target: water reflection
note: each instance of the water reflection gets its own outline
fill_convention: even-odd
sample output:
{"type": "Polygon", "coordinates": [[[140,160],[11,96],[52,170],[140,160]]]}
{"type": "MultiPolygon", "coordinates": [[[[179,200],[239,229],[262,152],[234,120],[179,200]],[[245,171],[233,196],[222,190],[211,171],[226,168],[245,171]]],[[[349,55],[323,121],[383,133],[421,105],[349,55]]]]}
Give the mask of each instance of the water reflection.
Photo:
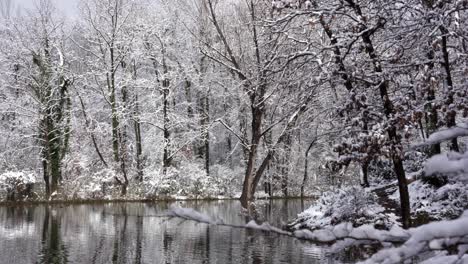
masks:
{"type": "Polygon", "coordinates": [[[43,225],[41,239],[41,243],[42,247],[39,256],[39,263],[50,264],[59,264],[68,263],[67,258],[67,248],[64,244],[61,238],[60,225],[59,218],[56,211],[52,210],[48,207],[45,207],[45,215],[43,221],[43,225]]]}
{"type": "MultiPolygon", "coordinates": [[[[268,263],[354,263],[370,252],[359,248],[332,255],[326,245],[317,245],[285,236],[260,231],[209,225],[174,218],[160,217],[171,203],[122,203],[113,204],[56,206],[4,207],[0,208],[0,263],[91,263],[95,264],[108,263],[192,263],[196,264],[233,263],[259,264],[268,263]]],[[[260,221],[267,221],[276,226],[282,226],[302,210],[304,203],[299,200],[275,200],[257,204],[256,211],[260,221]]],[[[238,225],[245,224],[249,219],[240,214],[240,205],[237,201],[187,202],[178,202],[182,207],[190,207],[228,223],[238,225]]]]}

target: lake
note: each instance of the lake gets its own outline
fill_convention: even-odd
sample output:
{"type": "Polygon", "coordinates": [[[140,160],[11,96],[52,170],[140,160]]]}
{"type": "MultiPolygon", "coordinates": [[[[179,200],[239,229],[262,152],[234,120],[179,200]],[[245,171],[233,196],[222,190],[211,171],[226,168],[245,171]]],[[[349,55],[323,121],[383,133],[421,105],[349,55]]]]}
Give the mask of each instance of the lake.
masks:
{"type": "MultiPolygon", "coordinates": [[[[331,254],[329,246],[316,244],[280,234],[248,229],[211,225],[165,216],[166,210],[172,205],[191,208],[233,225],[242,225],[252,220],[241,214],[240,202],[231,200],[218,201],[189,201],[138,203],[117,203],[66,205],[40,205],[9,207],[0,207],[0,263],[12,264],[29,263],[183,263],[191,264],[203,263],[250,263],[254,264],[269,263],[354,263],[372,253],[372,248],[355,248],[331,254]]],[[[299,199],[258,201],[256,218],[278,227],[283,226],[309,205],[311,201],[303,201],[299,199]]]]}

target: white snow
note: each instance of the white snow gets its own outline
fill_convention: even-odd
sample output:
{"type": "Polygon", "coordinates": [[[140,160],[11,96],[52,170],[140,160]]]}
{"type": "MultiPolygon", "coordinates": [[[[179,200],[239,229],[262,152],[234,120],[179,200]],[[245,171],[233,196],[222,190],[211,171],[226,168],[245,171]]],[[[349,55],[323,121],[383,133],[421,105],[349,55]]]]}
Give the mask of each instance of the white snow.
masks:
{"type": "Polygon", "coordinates": [[[9,171],[1,174],[0,175],[0,192],[14,192],[19,188],[23,188],[27,185],[36,183],[36,177],[34,173],[23,171],[9,171]]]}
{"type": "Polygon", "coordinates": [[[352,222],[358,225],[370,223],[378,223],[386,226],[391,225],[389,216],[383,214],[384,208],[377,203],[377,196],[368,189],[364,189],[358,186],[352,186],[324,193],[319,200],[315,201],[310,208],[299,214],[296,222],[292,224],[295,229],[307,228],[312,230],[325,228],[345,222],[352,222]]]}
{"type": "Polygon", "coordinates": [[[456,127],[448,128],[450,129],[441,130],[430,135],[428,139],[423,143],[426,144],[434,144],[449,140],[453,138],[464,136],[468,136],[468,123],[464,123],[466,124],[460,124],[456,127]]]}
{"type": "Polygon", "coordinates": [[[448,264],[450,263],[463,264],[467,264],[468,262],[468,255],[464,255],[460,256],[452,255],[447,256],[445,255],[440,255],[442,256],[437,256],[421,262],[421,264],[439,264],[444,263],[448,264]]]}
{"type": "Polygon", "coordinates": [[[250,220],[245,226],[245,228],[260,230],[265,231],[273,232],[281,234],[290,235],[290,233],[279,228],[275,227],[271,225],[267,222],[265,222],[259,225],[254,220],[250,220]]]}
{"type": "MultiPolygon", "coordinates": [[[[468,187],[466,184],[459,182],[450,182],[439,188],[427,184],[420,180],[417,180],[408,185],[408,190],[410,194],[410,206],[413,213],[425,212],[429,214],[432,218],[442,220],[450,216],[458,216],[463,212],[468,201],[468,187]]],[[[399,201],[399,193],[397,189],[389,198],[399,201]]]]}
{"type": "Polygon", "coordinates": [[[459,180],[468,180],[468,152],[462,154],[453,152],[449,152],[451,153],[439,154],[429,158],[425,165],[424,171],[426,175],[442,174],[448,176],[450,176],[459,180]]]}
{"type": "Polygon", "coordinates": [[[466,136],[468,136],[468,122],[465,123],[457,124],[457,126],[438,131],[431,134],[428,138],[428,139],[421,143],[415,144],[412,145],[412,148],[417,148],[421,147],[435,144],[450,140],[451,139],[466,136]]]}
{"type": "Polygon", "coordinates": [[[311,231],[306,229],[302,230],[299,230],[294,232],[293,234],[295,237],[303,239],[316,241],[321,242],[332,242],[336,240],[337,239],[336,237],[331,230],[327,230],[327,229],[311,231]]]}
{"type": "Polygon", "coordinates": [[[170,216],[182,218],[187,220],[191,220],[203,223],[210,224],[218,224],[222,223],[220,221],[216,221],[209,216],[205,214],[199,212],[194,209],[190,208],[185,208],[179,207],[172,205],[168,211],[168,215],[170,216]]]}
{"type": "Polygon", "coordinates": [[[167,212],[167,216],[172,217],[178,217],[186,220],[190,220],[202,223],[214,225],[229,226],[229,227],[251,229],[263,231],[277,233],[279,234],[291,236],[291,233],[282,229],[271,225],[267,221],[260,224],[253,220],[249,221],[246,225],[237,225],[225,223],[221,220],[216,220],[209,216],[200,212],[194,210],[196,209],[179,207],[172,205],[167,212]]]}
{"type": "MultiPolygon", "coordinates": [[[[429,252],[433,250],[458,244],[459,242],[466,243],[468,236],[468,217],[465,216],[466,210],[464,216],[454,220],[434,222],[415,228],[408,230],[410,236],[404,244],[399,247],[395,247],[381,250],[370,258],[362,263],[384,263],[388,264],[393,263],[400,263],[406,260],[408,260],[425,252],[429,252]]],[[[426,263],[440,263],[441,257],[436,255],[433,259],[426,260],[426,263]]],[[[465,253],[463,248],[459,248],[462,256],[465,253]]],[[[448,260],[445,256],[444,260],[448,260]]]]}

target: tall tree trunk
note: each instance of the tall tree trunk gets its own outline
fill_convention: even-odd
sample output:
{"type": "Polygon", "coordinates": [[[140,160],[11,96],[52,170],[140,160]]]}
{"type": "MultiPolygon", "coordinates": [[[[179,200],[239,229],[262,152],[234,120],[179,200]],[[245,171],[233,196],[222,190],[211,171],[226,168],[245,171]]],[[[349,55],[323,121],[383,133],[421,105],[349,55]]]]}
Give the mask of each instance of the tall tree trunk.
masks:
{"type": "MultiPolygon", "coordinates": [[[[407,183],[402,160],[397,146],[401,144],[401,140],[397,133],[395,125],[391,124],[388,130],[388,135],[392,145],[391,154],[395,172],[397,176],[400,196],[400,201],[402,221],[404,228],[409,228],[411,225],[410,204],[407,183]]],[[[383,21],[379,21],[379,23],[374,30],[370,30],[365,24],[361,24],[361,38],[365,45],[365,50],[372,62],[374,67],[374,71],[380,75],[382,75],[383,71],[381,66],[381,62],[379,61],[370,36],[379,28],[384,26],[383,21]]],[[[393,105],[388,93],[388,82],[389,81],[382,79],[378,87],[383,105],[385,114],[388,119],[392,117],[394,113],[393,105]]],[[[344,0],[350,5],[357,15],[364,17],[361,10],[360,6],[353,1],[355,0],[344,0]]]]}
{"type": "Polygon", "coordinates": [[[186,96],[187,104],[187,116],[190,120],[191,119],[194,117],[194,111],[192,105],[192,93],[191,91],[192,83],[190,80],[186,79],[184,82],[185,98],[186,96]]]}
{"type": "MultiPolygon", "coordinates": [[[[439,28],[442,34],[442,46],[443,62],[442,64],[446,74],[445,76],[446,80],[447,88],[447,95],[445,105],[446,103],[447,110],[446,115],[447,113],[446,119],[447,127],[452,127],[456,126],[456,110],[451,107],[454,102],[454,96],[453,83],[451,71],[450,66],[449,53],[447,43],[448,36],[449,32],[444,26],[440,26],[439,28]]],[[[457,138],[451,139],[450,149],[454,151],[459,152],[459,148],[457,138]]]]}
{"type": "MultiPolygon", "coordinates": [[[[125,120],[123,120],[123,124],[119,131],[120,158],[120,168],[124,179],[121,183],[122,186],[121,195],[124,196],[127,194],[127,188],[129,183],[127,171],[127,159],[128,161],[127,141],[128,137],[127,132],[127,124],[125,120]]],[[[127,87],[123,86],[122,89],[122,101],[124,109],[123,116],[125,117],[127,113],[128,106],[127,99],[127,87]]]]}
{"type": "MultiPolygon", "coordinates": [[[[426,135],[430,135],[438,130],[438,114],[435,102],[436,97],[435,92],[435,85],[432,80],[433,76],[434,62],[434,52],[435,51],[431,50],[427,52],[427,58],[429,62],[426,64],[427,70],[425,74],[426,77],[424,81],[426,86],[425,93],[426,96],[425,111],[426,135]]],[[[428,150],[428,155],[431,156],[442,153],[441,152],[440,142],[430,146],[428,150]]]]}
{"type": "Polygon", "coordinates": [[[246,170],[244,177],[242,193],[240,198],[242,206],[245,208],[248,208],[248,204],[253,198],[254,191],[252,186],[253,182],[255,167],[258,151],[258,146],[260,142],[261,136],[261,127],[264,113],[263,106],[255,106],[253,102],[255,101],[254,96],[252,99],[251,97],[252,103],[251,109],[252,113],[251,130],[252,134],[251,138],[250,147],[248,151],[248,160],[246,170]]]}
{"type": "Polygon", "coordinates": [[[362,178],[361,179],[361,186],[365,188],[370,187],[369,181],[368,178],[368,172],[369,162],[364,162],[361,167],[362,178]]]}
{"type": "MultiPolygon", "coordinates": [[[[230,154],[229,155],[225,157],[225,162],[229,164],[229,168],[232,169],[233,169],[234,166],[232,157],[233,153],[232,154],[233,149],[232,144],[232,137],[230,132],[226,137],[226,145],[227,149],[226,153],[230,154]]],[[[224,92],[223,96],[224,98],[223,106],[224,112],[226,112],[227,113],[229,109],[229,106],[227,102],[229,100],[227,88],[226,86],[224,92]]],[[[228,120],[226,120],[228,126],[231,126],[231,122],[228,120]]]]}
{"type": "Polygon", "coordinates": [[[202,121],[202,131],[203,149],[203,153],[205,169],[206,174],[209,175],[210,161],[210,146],[209,125],[210,120],[209,113],[210,108],[209,99],[209,94],[210,96],[209,89],[206,94],[202,100],[203,101],[202,105],[203,109],[202,118],[201,123],[202,121]]]}
{"type": "Polygon", "coordinates": [[[291,117],[287,123],[283,131],[278,138],[271,148],[269,149],[267,154],[256,171],[251,185],[251,198],[253,195],[260,180],[273,157],[277,148],[279,144],[283,143],[293,127],[294,127],[300,115],[307,110],[307,106],[312,97],[313,94],[310,94],[303,102],[299,104],[299,108],[291,117]]]}
{"type": "Polygon", "coordinates": [[[141,127],[139,114],[139,103],[138,94],[135,94],[135,102],[134,123],[135,142],[136,154],[137,177],[137,178],[141,183],[143,180],[143,174],[142,155],[142,148],[143,150],[142,144],[141,127]]]}
{"type": "Polygon", "coordinates": [[[116,94],[115,79],[115,70],[114,53],[113,42],[110,48],[110,72],[107,73],[107,84],[110,91],[111,118],[112,134],[112,141],[114,161],[118,163],[120,161],[119,146],[119,122],[117,110],[116,94]]]}
{"type": "MultiPolygon", "coordinates": [[[[158,82],[161,86],[161,92],[163,99],[163,160],[163,175],[167,175],[167,169],[171,166],[170,143],[170,134],[169,103],[169,93],[170,81],[167,76],[168,71],[168,67],[166,63],[166,53],[164,43],[160,40],[162,46],[161,50],[162,54],[162,77],[160,74],[158,67],[158,63],[155,58],[151,58],[156,77],[158,82]]],[[[148,43],[146,43],[148,49],[152,46],[148,43]]]]}
{"type": "Polygon", "coordinates": [[[163,135],[164,139],[163,160],[163,170],[164,176],[167,172],[167,168],[171,166],[171,160],[169,151],[170,145],[170,139],[169,122],[170,122],[168,114],[169,102],[168,95],[169,97],[169,80],[164,77],[163,84],[162,92],[163,96],[163,135]]]}
{"type": "MultiPolygon", "coordinates": [[[[143,179],[143,158],[142,154],[143,150],[143,146],[141,132],[141,125],[140,114],[139,101],[138,92],[135,88],[133,99],[134,106],[133,113],[133,125],[135,137],[136,163],[137,175],[136,180],[142,183],[143,179]]],[[[135,60],[133,60],[132,77],[133,81],[137,81],[137,68],[135,60]]]]}
{"type": "MultiPolygon", "coordinates": [[[[202,56],[199,63],[200,71],[200,80],[199,78],[200,88],[205,88],[206,90],[198,99],[198,111],[201,117],[200,122],[201,134],[201,138],[202,142],[198,152],[199,156],[204,159],[204,168],[207,175],[209,175],[210,169],[210,137],[209,133],[210,119],[210,89],[209,84],[204,86],[205,79],[207,71],[207,67],[206,56],[202,56]]],[[[206,11],[205,9],[201,11],[206,11]]]]}
{"type": "Polygon", "coordinates": [[[41,157],[43,161],[44,179],[46,186],[46,192],[47,196],[57,191],[59,184],[62,179],[61,166],[61,162],[65,155],[68,143],[69,125],[69,120],[64,121],[64,113],[71,103],[68,101],[67,88],[70,83],[61,77],[62,84],[58,85],[51,80],[51,71],[52,66],[50,57],[48,39],[46,38],[43,51],[43,54],[39,54],[33,53],[33,63],[39,68],[39,74],[38,78],[40,81],[39,85],[35,84],[36,93],[38,96],[38,100],[41,104],[41,108],[40,112],[42,116],[39,124],[40,138],[43,141],[42,146],[41,157]]]}
{"type": "Polygon", "coordinates": [[[303,198],[305,193],[305,187],[307,183],[308,179],[308,156],[310,151],[315,143],[317,139],[316,137],[309,145],[305,153],[304,172],[303,180],[301,186],[301,198],[303,198]]]}
{"type": "Polygon", "coordinates": [[[283,157],[283,162],[282,167],[283,165],[282,181],[281,185],[282,185],[283,196],[288,198],[289,192],[288,194],[289,176],[289,165],[291,154],[291,148],[292,150],[291,143],[291,132],[288,132],[286,138],[284,142],[284,146],[286,147],[286,153],[283,157]]]}
{"type": "Polygon", "coordinates": [[[43,154],[42,155],[42,162],[43,174],[43,178],[45,185],[46,196],[49,197],[50,197],[51,191],[50,193],[50,188],[49,175],[47,163],[46,150],[42,150],[43,154]]]}
{"type": "MultiPolygon", "coordinates": [[[[100,160],[106,168],[108,165],[103,156],[99,148],[95,135],[93,131],[89,131],[93,146],[100,160]]],[[[87,114],[85,105],[80,94],[78,94],[78,98],[79,98],[82,111],[84,119],[85,119],[85,124],[88,130],[89,128],[90,130],[90,121],[87,114]]]]}

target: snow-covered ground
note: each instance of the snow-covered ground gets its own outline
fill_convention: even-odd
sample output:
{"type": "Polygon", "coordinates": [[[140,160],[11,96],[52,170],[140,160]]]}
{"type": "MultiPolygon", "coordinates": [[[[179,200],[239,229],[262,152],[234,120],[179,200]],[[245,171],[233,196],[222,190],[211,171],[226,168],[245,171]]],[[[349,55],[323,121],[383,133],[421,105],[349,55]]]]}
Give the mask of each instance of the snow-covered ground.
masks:
{"type": "Polygon", "coordinates": [[[396,221],[396,217],[391,214],[385,214],[385,208],[378,203],[378,198],[376,194],[368,189],[364,189],[357,186],[353,186],[333,191],[326,192],[305,211],[298,215],[298,219],[289,225],[293,229],[300,229],[305,228],[311,230],[333,226],[345,222],[350,222],[355,226],[366,224],[373,224],[378,227],[383,228],[392,226],[396,221]]]}
{"type": "MultiPolygon", "coordinates": [[[[468,152],[463,153],[449,152],[432,156],[424,164],[423,170],[415,172],[408,186],[410,198],[411,211],[414,217],[420,214],[428,216],[428,220],[438,220],[417,227],[406,230],[401,229],[396,221],[389,221],[386,230],[379,230],[375,224],[371,224],[372,220],[378,219],[395,220],[395,215],[390,216],[383,210],[374,192],[384,189],[391,192],[387,197],[399,205],[399,193],[394,182],[384,182],[373,188],[348,187],[335,192],[326,193],[306,210],[291,224],[295,236],[306,239],[323,242],[338,242],[333,245],[337,250],[357,244],[376,242],[380,243],[385,247],[362,263],[411,263],[416,259],[425,263],[468,263],[468,226],[468,188],[466,184],[468,180],[468,152]]],[[[451,138],[466,135],[466,126],[456,128],[434,133],[423,145],[438,143],[451,138]]]]}
{"type": "MultiPolygon", "coordinates": [[[[448,183],[439,188],[437,188],[432,185],[425,183],[421,180],[417,180],[408,185],[410,196],[410,203],[412,214],[425,213],[433,219],[437,219],[441,220],[458,216],[465,210],[468,205],[468,187],[466,184],[459,182],[448,183]]],[[[397,191],[390,195],[390,198],[396,200],[399,204],[399,192],[397,191]]]]}

